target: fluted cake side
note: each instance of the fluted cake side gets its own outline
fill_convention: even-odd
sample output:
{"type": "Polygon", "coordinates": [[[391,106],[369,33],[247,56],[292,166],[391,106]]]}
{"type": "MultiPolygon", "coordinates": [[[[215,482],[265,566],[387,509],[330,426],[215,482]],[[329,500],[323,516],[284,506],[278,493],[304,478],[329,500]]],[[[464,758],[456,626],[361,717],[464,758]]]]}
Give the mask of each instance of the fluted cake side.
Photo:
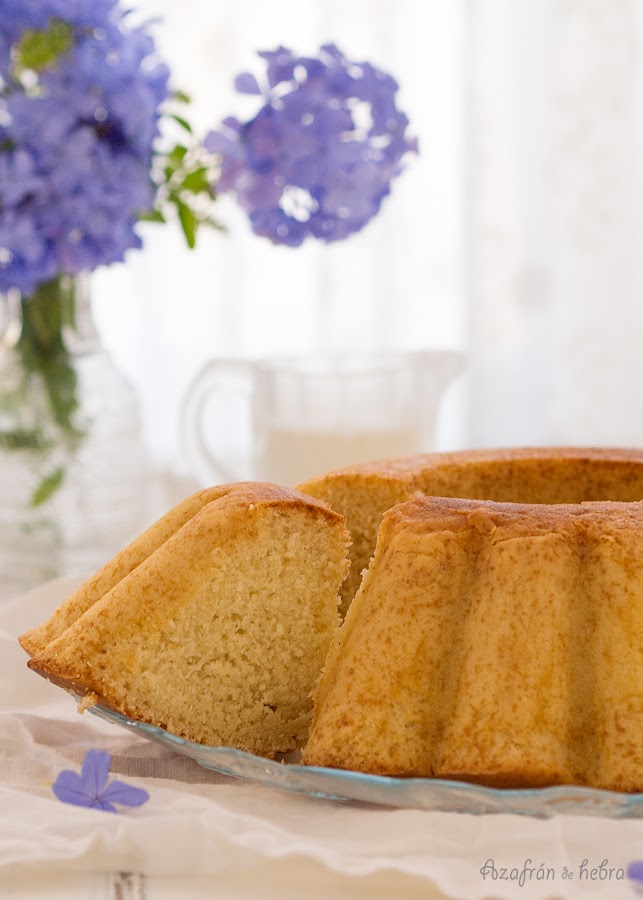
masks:
{"type": "Polygon", "coordinates": [[[384,515],[374,558],[330,653],[317,691],[315,716],[303,760],[308,764],[352,769],[377,774],[453,778],[499,787],[530,787],[559,784],[577,784],[624,791],[643,791],[643,565],[643,504],[610,502],[538,506],[417,497],[394,508],[384,515]]]}

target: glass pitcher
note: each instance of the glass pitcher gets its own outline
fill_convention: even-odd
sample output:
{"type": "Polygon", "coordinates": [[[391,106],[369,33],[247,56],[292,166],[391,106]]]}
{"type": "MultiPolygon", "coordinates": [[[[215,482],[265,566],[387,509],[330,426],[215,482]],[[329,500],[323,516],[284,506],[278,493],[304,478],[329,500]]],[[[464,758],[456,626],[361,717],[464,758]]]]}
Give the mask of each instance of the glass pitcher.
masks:
{"type": "Polygon", "coordinates": [[[438,410],[445,388],[462,367],[463,355],[453,351],[346,352],[255,360],[214,360],[206,364],[186,391],[182,412],[182,437],[190,470],[203,484],[250,479],[291,485],[334,468],[387,457],[408,455],[432,449],[438,410]]]}

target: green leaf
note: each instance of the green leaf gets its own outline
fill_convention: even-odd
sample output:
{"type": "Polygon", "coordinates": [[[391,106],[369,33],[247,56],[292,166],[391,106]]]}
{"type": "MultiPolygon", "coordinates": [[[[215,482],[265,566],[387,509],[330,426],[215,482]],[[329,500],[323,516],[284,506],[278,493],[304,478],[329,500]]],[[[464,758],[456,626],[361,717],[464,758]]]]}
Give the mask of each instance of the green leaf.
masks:
{"type": "Polygon", "coordinates": [[[11,451],[20,450],[38,450],[40,447],[40,441],[37,433],[33,430],[17,429],[8,431],[0,432],[0,445],[3,449],[11,451]]]}
{"type": "Polygon", "coordinates": [[[192,135],[193,131],[191,124],[183,117],[175,114],[171,114],[170,117],[175,121],[185,130],[192,135]]]}
{"type": "Polygon", "coordinates": [[[191,103],[191,97],[185,92],[181,90],[177,90],[173,93],[172,97],[175,101],[186,104],[191,103]]]}
{"type": "Polygon", "coordinates": [[[187,243],[189,248],[192,249],[196,246],[196,232],[198,225],[197,219],[189,206],[177,199],[175,199],[180,223],[187,243]]]}
{"type": "Polygon", "coordinates": [[[153,209],[140,214],[139,213],[138,219],[141,221],[157,222],[162,223],[166,223],[167,220],[163,213],[159,210],[153,209]]]}
{"type": "Polygon", "coordinates": [[[40,72],[49,67],[60,57],[70,50],[74,42],[73,28],[68,23],[54,19],[46,30],[39,31],[33,30],[26,30],[15,48],[15,66],[17,71],[32,70],[40,72]]]}
{"type": "Polygon", "coordinates": [[[178,163],[182,162],[187,154],[188,148],[184,146],[179,144],[172,149],[168,155],[168,160],[178,163]]]}
{"type": "Polygon", "coordinates": [[[184,189],[197,194],[204,192],[210,192],[210,184],[208,178],[208,169],[205,167],[200,167],[195,170],[187,174],[179,186],[179,189],[184,189]]]}
{"type": "Polygon", "coordinates": [[[41,505],[47,501],[61,486],[65,476],[65,470],[61,467],[59,467],[50,474],[44,477],[33,493],[30,501],[33,508],[41,505]]]}

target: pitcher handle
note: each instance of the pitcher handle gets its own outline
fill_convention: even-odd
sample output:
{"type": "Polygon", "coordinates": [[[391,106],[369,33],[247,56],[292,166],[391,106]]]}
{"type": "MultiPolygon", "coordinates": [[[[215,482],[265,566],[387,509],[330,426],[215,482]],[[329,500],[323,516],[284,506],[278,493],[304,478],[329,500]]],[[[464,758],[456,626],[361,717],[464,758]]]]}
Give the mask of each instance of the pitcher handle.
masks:
{"type": "Polygon", "coordinates": [[[451,350],[427,350],[417,352],[416,359],[423,372],[423,400],[425,415],[424,443],[427,448],[433,449],[437,430],[439,413],[445,391],[455,377],[461,373],[464,367],[465,356],[462,352],[451,350]]]}
{"type": "MultiPolygon", "coordinates": [[[[240,464],[232,465],[222,459],[206,437],[204,425],[206,405],[217,394],[235,395],[244,398],[249,420],[251,424],[251,405],[253,390],[252,366],[244,360],[215,360],[208,363],[198,372],[186,390],[181,407],[180,425],[183,449],[190,471],[207,484],[240,481],[249,477],[252,437],[249,446],[233,448],[234,458],[240,464]]],[[[252,423],[249,429],[252,435],[252,423]]],[[[222,422],[224,428],[228,423],[222,422]]]]}

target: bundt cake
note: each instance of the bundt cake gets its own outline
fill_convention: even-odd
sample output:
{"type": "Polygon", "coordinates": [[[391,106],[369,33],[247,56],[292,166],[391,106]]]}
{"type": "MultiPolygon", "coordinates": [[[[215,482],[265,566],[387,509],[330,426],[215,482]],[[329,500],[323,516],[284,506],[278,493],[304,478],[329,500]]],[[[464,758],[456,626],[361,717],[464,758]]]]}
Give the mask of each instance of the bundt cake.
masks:
{"type": "MultiPolygon", "coordinates": [[[[571,784],[632,792],[643,788],[643,504],[615,502],[541,506],[456,499],[416,497],[390,510],[383,518],[374,557],[330,652],[317,690],[314,720],[303,762],[379,774],[448,778],[510,788],[571,784]]],[[[483,473],[489,471],[489,491],[549,500],[599,493],[630,499],[639,495],[643,473],[640,460],[597,453],[581,458],[564,455],[556,463],[536,454],[510,457],[504,479],[498,466],[475,464],[471,479],[461,479],[465,490],[485,491],[483,473]]],[[[429,484],[416,469],[402,467],[397,484],[408,476],[408,486],[429,484]]],[[[376,484],[378,476],[366,472],[363,481],[376,484]]],[[[396,467],[390,467],[389,484],[395,484],[396,467]]],[[[434,484],[448,471],[436,469],[434,484]]],[[[443,489],[458,489],[444,479],[443,489]]]]}
{"type": "MultiPolygon", "coordinates": [[[[179,523],[191,509],[194,514],[134,568],[129,565],[155,542],[133,552],[122,570],[133,569],[29,660],[30,668],[85,699],[83,707],[98,701],[126,715],[165,728],[192,741],[234,747],[267,756],[294,748],[306,739],[312,711],[312,691],[339,623],[338,592],[348,566],[347,552],[349,537],[343,518],[318,501],[284,488],[261,484],[240,484],[218,489],[219,497],[198,507],[205,495],[198,495],[170,520],[179,523]]],[[[80,611],[93,589],[70,600],[69,615],[59,611],[52,632],[80,611]]]]}
{"type": "Polygon", "coordinates": [[[362,574],[374,551],[379,525],[385,510],[417,494],[532,504],[578,503],[585,501],[635,501],[643,499],[643,451],[627,449],[545,448],[516,449],[478,450],[428,454],[382,461],[339,469],[300,484],[297,489],[322,500],[346,517],[352,538],[350,574],[342,590],[342,613],[346,610],[360,583],[362,574]]]}
{"type": "Polygon", "coordinates": [[[194,494],[156,523],[63,603],[48,621],[20,637],[34,670],[85,699],[82,705],[98,702],[201,743],[235,746],[267,757],[305,743],[312,714],[312,691],[318,679],[313,727],[304,754],[304,762],[383,774],[443,777],[511,787],[567,783],[630,791],[643,790],[643,573],[643,502],[643,451],[635,450],[553,448],[471,451],[396,459],[341,469],[298,486],[306,495],[272,485],[244,483],[216,487],[194,494]],[[352,535],[352,571],[343,588],[346,610],[372,557],[370,568],[339,633],[336,595],[346,573],[348,536],[344,515],[352,535]]]}

